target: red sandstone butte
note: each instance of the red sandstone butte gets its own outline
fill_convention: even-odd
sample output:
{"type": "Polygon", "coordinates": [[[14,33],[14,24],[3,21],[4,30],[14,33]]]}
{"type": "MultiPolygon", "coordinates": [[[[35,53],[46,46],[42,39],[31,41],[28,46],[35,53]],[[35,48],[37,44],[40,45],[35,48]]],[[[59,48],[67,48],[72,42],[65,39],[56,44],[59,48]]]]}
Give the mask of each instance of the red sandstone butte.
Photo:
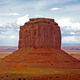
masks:
{"type": "Polygon", "coordinates": [[[60,28],[56,22],[55,23],[54,19],[40,18],[32,18],[34,19],[29,19],[31,20],[27,22],[23,25],[25,26],[20,26],[20,30],[19,34],[20,32],[19,37],[20,35],[19,42],[19,49],[22,48],[53,48],[60,49],[61,47],[61,35],[60,28]]]}
{"type": "Polygon", "coordinates": [[[60,28],[56,22],[55,23],[54,19],[42,18],[32,18],[34,19],[29,19],[31,20],[27,22],[22,26],[20,27],[19,36],[19,47],[18,45],[19,49],[18,50],[14,52],[10,55],[4,58],[0,61],[0,70],[8,70],[8,69],[10,70],[25,69],[25,67],[44,67],[61,68],[80,68],[80,61],[74,58],[65,52],[66,51],[61,50],[61,35],[60,28]]]}

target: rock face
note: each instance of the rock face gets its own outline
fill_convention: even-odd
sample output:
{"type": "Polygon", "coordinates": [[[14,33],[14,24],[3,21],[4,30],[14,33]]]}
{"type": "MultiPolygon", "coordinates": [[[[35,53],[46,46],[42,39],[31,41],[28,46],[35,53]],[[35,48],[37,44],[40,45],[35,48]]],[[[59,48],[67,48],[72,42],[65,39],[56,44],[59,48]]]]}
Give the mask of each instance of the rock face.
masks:
{"type": "Polygon", "coordinates": [[[31,18],[33,19],[29,19],[31,20],[27,22],[23,25],[25,26],[20,26],[20,30],[19,35],[20,36],[19,41],[19,49],[21,48],[25,48],[23,47],[28,48],[56,48],[60,49],[61,47],[61,35],[60,28],[56,22],[55,23],[54,19],[40,18],[31,18]]]}
{"type": "Polygon", "coordinates": [[[51,68],[49,67],[58,68],[80,68],[80,61],[74,58],[68,54],[60,48],[61,46],[61,37],[60,28],[56,22],[54,22],[54,19],[37,18],[33,19],[30,19],[30,21],[25,23],[24,26],[21,26],[20,29],[19,47],[19,49],[18,50],[14,52],[10,55],[4,58],[0,61],[0,71],[3,70],[11,70],[24,69],[25,71],[26,67],[47,67],[51,68]]]}

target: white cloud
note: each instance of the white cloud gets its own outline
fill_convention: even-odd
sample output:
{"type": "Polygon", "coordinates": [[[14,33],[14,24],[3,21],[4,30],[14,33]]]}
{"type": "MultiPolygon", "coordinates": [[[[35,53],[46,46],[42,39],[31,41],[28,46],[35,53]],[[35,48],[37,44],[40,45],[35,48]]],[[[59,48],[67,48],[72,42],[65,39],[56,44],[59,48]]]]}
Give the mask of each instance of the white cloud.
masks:
{"type": "Polygon", "coordinates": [[[10,13],[7,15],[11,15],[16,16],[21,14],[15,13],[10,13]]]}
{"type": "Polygon", "coordinates": [[[25,22],[29,21],[28,14],[24,15],[26,16],[20,17],[18,18],[16,23],[19,25],[24,25],[25,22]]]}
{"type": "Polygon", "coordinates": [[[74,32],[70,32],[71,35],[74,35],[76,33],[74,32]]]}
{"type": "Polygon", "coordinates": [[[60,10],[62,8],[53,8],[50,10],[57,11],[55,10],[60,10]]]}
{"type": "Polygon", "coordinates": [[[66,36],[62,38],[62,43],[80,43],[80,36],[66,36]]]}
{"type": "Polygon", "coordinates": [[[3,25],[1,24],[0,24],[1,27],[3,25]]]}
{"type": "Polygon", "coordinates": [[[0,38],[5,38],[5,36],[1,35],[0,34],[0,38]]]}
{"type": "Polygon", "coordinates": [[[80,30],[80,22],[71,22],[71,19],[69,18],[62,18],[62,19],[55,21],[58,22],[59,26],[63,27],[61,28],[65,27],[66,29],[70,29],[76,31],[76,30],[80,30]]]}
{"type": "Polygon", "coordinates": [[[70,18],[63,18],[58,20],[57,19],[58,24],[62,27],[69,26],[71,25],[70,18]]]}
{"type": "Polygon", "coordinates": [[[14,23],[12,24],[3,25],[2,27],[0,27],[0,46],[17,46],[18,45],[18,39],[19,39],[19,32],[18,32],[19,27],[14,23]],[[3,26],[4,26],[4,27],[3,26]]]}
{"type": "Polygon", "coordinates": [[[35,17],[44,17],[41,15],[35,15],[35,17]]]}
{"type": "Polygon", "coordinates": [[[12,35],[8,38],[12,39],[16,39],[18,38],[14,35],[12,35]]]}
{"type": "Polygon", "coordinates": [[[0,15],[7,16],[17,16],[21,14],[17,13],[8,13],[6,14],[0,14],[0,15]]]}

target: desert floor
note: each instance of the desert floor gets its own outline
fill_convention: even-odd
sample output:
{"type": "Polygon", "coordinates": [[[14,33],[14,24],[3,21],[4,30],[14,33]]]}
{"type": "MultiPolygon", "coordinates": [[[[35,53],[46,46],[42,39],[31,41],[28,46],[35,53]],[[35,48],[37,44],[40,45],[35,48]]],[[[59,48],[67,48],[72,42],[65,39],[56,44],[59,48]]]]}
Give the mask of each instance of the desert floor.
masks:
{"type": "MultiPolygon", "coordinates": [[[[80,69],[73,69],[61,68],[63,69],[59,68],[52,68],[38,67],[27,67],[24,69],[25,68],[21,69],[20,69],[13,71],[8,71],[10,70],[6,71],[0,71],[0,80],[80,80],[80,69]]],[[[69,51],[70,50],[66,51],[67,53],[80,60],[80,50],[71,50],[69,51]]],[[[10,54],[12,53],[10,52],[0,52],[0,58],[2,59],[4,57],[9,55],[10,54]]]]}
{"type": "Polygon", "coordinates": [[[80,60],[80,50],[65,50],[67,53],[79,60],[80,60]]]}
{"type": "Polygon", "coordinates": [[[52,68],[46,68],[32,67],[26,67],[24,71],[24,69],[20,71],[1,71],[0,74],[0,80],[80,80],[80,69],[66,69],[52,68]]]}
{"type": "Polygon", "coordinates": [[[1,59],[7,56],[13,52],[0,52],[0,59],[1,59]]]}

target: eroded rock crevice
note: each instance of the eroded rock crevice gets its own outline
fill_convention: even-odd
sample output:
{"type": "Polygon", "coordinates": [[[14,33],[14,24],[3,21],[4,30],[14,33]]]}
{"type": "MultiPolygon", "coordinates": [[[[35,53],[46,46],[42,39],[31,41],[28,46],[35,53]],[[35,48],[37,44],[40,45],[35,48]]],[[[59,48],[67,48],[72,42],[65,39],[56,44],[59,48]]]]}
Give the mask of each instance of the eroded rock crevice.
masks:
{"type": "Polygon", "coordinates": [[[55,23],[54,19],[40,18],[31,18],[33,19],[29,19],[31,20],[27,22],[22,26],[20,26],[19,37],[20,35],[19,42],[19,49],[21,48],[25,48],[23,47],[28,48],[59,48],[60,50],[61,44],[61,35],[60,28],[56,22],[55,23]]]}

